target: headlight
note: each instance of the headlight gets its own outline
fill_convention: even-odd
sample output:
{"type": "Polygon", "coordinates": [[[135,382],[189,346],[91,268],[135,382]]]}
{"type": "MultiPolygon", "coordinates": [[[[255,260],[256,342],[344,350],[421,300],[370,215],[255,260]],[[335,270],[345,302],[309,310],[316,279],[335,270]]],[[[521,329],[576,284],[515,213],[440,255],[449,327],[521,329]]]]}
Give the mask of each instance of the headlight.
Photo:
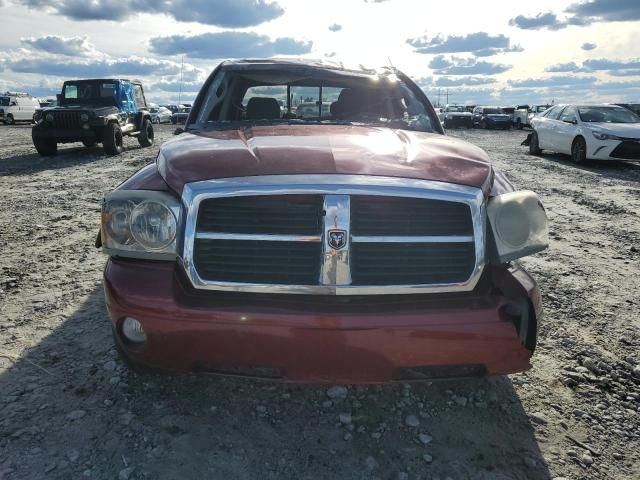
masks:
{"type": "Polygon", "coordinates": [[[103,248],[106,253],[113,256],[118,256],[164,260],[171,260],[175,258],[177,250],[177,232],[182,209],[180,201],[167,193],[154,191],[117,190],[106,195],[103,203],[102,214],[101,237],[103,248]]]}
{"type": "Polygon", "coordinates": [[[596,131],[592,131],[592,134],[596,139],[601,140],[620,140],[620,137],[602,132],[596,131]]]}
{"type": "Polygon", "coordinates": [[[49,113],[45,117],[48,122],[52,122],[54,121],[54,117],[53,114],[49,113]]]}
{"type": "Polygon", "coordinates": [[[451,119],[452,117],[452,116],[448,114],[446,115],[445,116],[446,119],[451,119]]]}
{"type": "Polygon", "coordinates": [[[495,254],[497,258],[492,259],[499,263],[503,263],[541,251],[548,247],[548,222],[545,210],[537,195],[530,191],[518,191],[504,194],[490,199],[487,208],[487,213],[495,244],[495,254]]]}
{"type": "Polygon", "coordinates": [[[82,122],[86,122],[90,119],[89,118],[88,114],[84,113],[83,112],[80,116],[81,123],[82,122]]]}

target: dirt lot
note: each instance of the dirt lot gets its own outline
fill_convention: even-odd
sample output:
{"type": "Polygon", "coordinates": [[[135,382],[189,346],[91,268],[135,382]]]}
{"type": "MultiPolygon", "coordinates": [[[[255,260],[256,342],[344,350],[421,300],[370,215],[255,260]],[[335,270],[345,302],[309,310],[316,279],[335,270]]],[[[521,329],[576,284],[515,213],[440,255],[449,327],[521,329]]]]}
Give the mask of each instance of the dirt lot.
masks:
{"type": "MultiPolygon", "coordinates": [[[[487,150],[496,163],[521,188],[536,190],[545,200],[551,222],[551,249],[524,262],[540,282],[546,310],[533,369],[524,374],[473,381],[367,387],[338,387],[294,386],[194,375],[171,377],[141,377],[127,372],[115,357],[103,302],[101,271],[105,258],[94,247],[102,194],[154,159],[158,148],[139,149],[135,140],[128,140],[128,152],[118,157],[105,157],[101,150],[66,146],[54,160],[41,160],[31,147],[29,126],[0,127],[0,479],[281,479],[635,479],[640,478],[640,204],[640,166],[624,162],[578,168],[559,156],[531,157],[520,145],[524,132],[452,131],[487,150]]],[[[159,140],[170,138],[171,127],[157,128],[159,140]]]]}

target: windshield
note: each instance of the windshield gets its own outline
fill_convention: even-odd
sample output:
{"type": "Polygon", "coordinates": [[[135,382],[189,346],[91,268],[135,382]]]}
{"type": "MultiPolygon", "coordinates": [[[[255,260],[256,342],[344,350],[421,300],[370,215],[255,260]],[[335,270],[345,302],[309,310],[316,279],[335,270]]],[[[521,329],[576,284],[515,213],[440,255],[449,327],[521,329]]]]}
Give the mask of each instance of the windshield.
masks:
{"type": "Polygon", "coordinates": [[[593,106],[580,106],[578,109],[580,117],[583,122],[596,123],[640,123],[640,117],[632,112],[621,107],[593,106]]]}
{"type": "Polygon", "coordinates": [[[484,108],[483,113],[486,114],[502,114],[504,113],[501,109],[497,108],[484,108]]]}
{"type": "Polygon", "coordinates": [[[10,104],[10,97],[0,97],[0,106],[9,106],[10,104]]]}
{"type": "Polygon", "coordinates": [[[432,132],[433,121],[430,117],[427,102],[423,103],[404,82],[394,75],[375,76],[358,72],[333,71],[322,69],[269,66],[271,68],[241,69],[223,69],[213,78],[193,123],[201,127],[222,128],[241,128],[245,125],[282,123],[289,124],[349,124],[366,125],[432,132]]]}
{"type": "Polygon", "coordinates": [[[466,110],[464,106],[448,106],[445,111],[448,112],[466,112],[466,110]]]}
{"type": "Polygon", "coordinates": [[[148,111],[150,111],[150,113],[158,113],[159,111],[159,109],[157,108],[152,108],[148,111]]]}
{"type": "Polygon", "coordinates": [[[104,81],[80,81],[78,82],[66,82],[63,87],[63,99],[67,104],[70,101],[82,103],[96,101],[103,103],[113,103],[115,98],[115,90],[116,86],[114,82],[104,81]]]}

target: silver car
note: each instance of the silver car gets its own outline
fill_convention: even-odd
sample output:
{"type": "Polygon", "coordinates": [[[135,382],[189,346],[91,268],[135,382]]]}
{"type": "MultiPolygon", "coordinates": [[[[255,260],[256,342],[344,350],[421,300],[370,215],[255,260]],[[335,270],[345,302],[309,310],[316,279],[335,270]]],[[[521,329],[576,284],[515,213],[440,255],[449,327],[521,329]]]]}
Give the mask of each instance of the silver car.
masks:
{"type": "Polygon", "coordinates": [[[158,108],[150,108],[151,119],[152,123],[158,124],[171,122],[172,112],[168,109],[164,107],[160,107],[158,108]]]}

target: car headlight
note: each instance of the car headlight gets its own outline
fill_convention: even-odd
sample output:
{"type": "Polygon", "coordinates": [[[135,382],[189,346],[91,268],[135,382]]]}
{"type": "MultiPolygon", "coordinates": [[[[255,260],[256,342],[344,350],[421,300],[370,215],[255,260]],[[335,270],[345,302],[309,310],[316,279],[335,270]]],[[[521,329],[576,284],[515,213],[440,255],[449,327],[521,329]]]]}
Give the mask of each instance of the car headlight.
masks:
{"type": "Polygon", "coordinates": [[[518,191],[508,193],[491,198],[488,203],[487,210],[488,219],[492,230],[495,247],[494,257],[492,260],[503,263],[541,251],[548,247],[548,222],[545,210],[539,198],[533,191],[518,191]]]}
{"type": "Polygon", "coordinates": [[[84,113],[83,112],[80,116],[81,123],[82,122],[86,122],[90,119],[89,118],[88,114],[84,113]]]}
{"type": "Polygon", "coordinates": [[[49,113],[47,114],[46,114],[45,118],[48,122],[52,122],[54,121],[54,117],[53,114],[49,113]]]}
{"type": "Polygon", "coordinates": [[[620,137],[606,133],[597,131],[592,131],[592,134],[596,139],[601,140],[620,140],[620,137]]]}
{"type": "Polygon", "coordinates": [[[182,209],[180,201],[168,193],[153,191],[123,190],[117,190],[105,195],[102,209],[101,238],[103,249],[108,255],[163,260],[173,260],[177,254],[177,244],[178,230],[182,209]]]}

